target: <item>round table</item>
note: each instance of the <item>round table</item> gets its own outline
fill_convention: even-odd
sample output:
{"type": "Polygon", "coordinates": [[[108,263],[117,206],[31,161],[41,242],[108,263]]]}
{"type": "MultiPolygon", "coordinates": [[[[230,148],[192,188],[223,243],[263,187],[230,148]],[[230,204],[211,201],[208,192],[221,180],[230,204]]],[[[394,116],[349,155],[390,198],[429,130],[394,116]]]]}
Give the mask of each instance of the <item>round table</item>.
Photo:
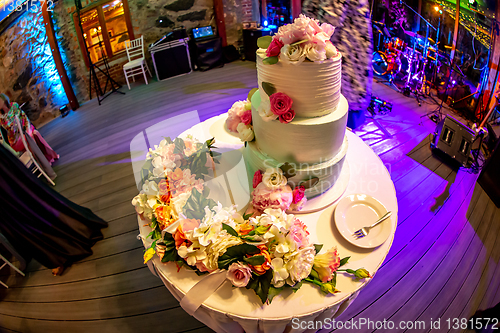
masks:
{"type": "MultiPolygon", "coordinates": [[[[274,298],[271,304],[263,305],[253,291],[242,288],[235,288],[227,281],[198,308],[194,314],[196,318],[217,332],[300,332],[307,331],[308,322],[320,322],[327,325],[329,320],[339,316],[349,305],[370,279],[356,280],[342,273],[337,274],[337,287],[340,293],[325,295],[315,286],[306,282],[295,294],[290,290],[286,290],[274,298]]],[[[338,200],[328,207],[317,212],[296,216],[307,225],[311,241],[316,244],[324,244],[323,250],[336,246],[340,257],[351,257],[347,265],[342,267],[355,269],[364,267],[376,278],[376,272],[383,262],[392,244],[397,223],[397,201],[394,186],[386,167],[376,154],[354,133],[347,131],[349,146],[347,157],[350,169],[349,183],[343,196],[360,193],[372,196],[381,202],[388,210],[393,212],[390,222],[393,228],[389,237],[380,247],[369,249],[357,247],[344,239],[337,229],[334,219],[334,213],[338,200]]],[[[162,263],[157,256],[149,262],[150,268],[157,273],[171,293],[180,301],[193,286],[204,278],[195,274],[192,270],[182,268],[178,273],[177,266],[173,263],[162,263]]],[[[241,149],[243,145],[237,138],[223,130],[227,113],[209,119],[195,126],[181,135],[191,134],[200,140],[205,140],[215,136],[217,148],[224,152],[241,149]]],[[[145,238],[151,230],[139,219],[139,228],[145,247],[149,247],[151,242],[145,238]]]]}

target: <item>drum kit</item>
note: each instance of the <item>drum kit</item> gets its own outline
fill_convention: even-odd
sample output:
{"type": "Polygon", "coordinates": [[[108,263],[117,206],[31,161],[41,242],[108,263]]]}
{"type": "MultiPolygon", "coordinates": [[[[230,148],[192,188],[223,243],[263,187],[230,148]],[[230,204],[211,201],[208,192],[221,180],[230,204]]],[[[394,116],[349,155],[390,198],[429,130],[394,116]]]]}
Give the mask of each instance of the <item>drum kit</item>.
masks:
{"type": "Polygon", "coordinates": [[[378,75],[387,77],[389,83],[406,96],[410,96],[413,93],[419,105],[421,106],[420,98],[430,94],[430,90],[436,83],[437,77],[442,65],[449,63],[449,58],[445,53],[438,50],[438,44],[431,38],[422,36],[416,33],[409,31],[403,31],[407,37],[408,44],[402,39],[392,35],[387,28],[384,23],[372,21],[375,29],[379,34],[378,51],[373,53],[372,66],[374,73],[378,75]],[[380,40],[383,35],[383,44],[380,40]]]}

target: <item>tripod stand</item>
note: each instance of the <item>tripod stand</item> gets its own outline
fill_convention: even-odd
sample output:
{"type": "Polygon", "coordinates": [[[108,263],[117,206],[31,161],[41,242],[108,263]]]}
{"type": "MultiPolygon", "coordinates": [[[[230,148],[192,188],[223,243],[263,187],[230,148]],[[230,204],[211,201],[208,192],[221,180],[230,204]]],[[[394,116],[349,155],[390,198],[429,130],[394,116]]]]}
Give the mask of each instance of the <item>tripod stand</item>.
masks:
{"type": "MultiPolygon", "coordinates": [[[[89,99],[92,99],[92,82],[94,85],[94,89],[96,93],[99,106],[103,100],[114,92],[119,93],[124,95],[125,93],[118,90],[121,86],[113,79],[109,73],[109,64],[107,60],[107,56],[105,52],[103,52],[102,59],[104,66],[104,70],[92,62],[89,49],[86,41],[84,40],[83,42],[89,63],[89,99]],[[99,80],[96,73],[95,68],[97,68],[106,78],[106,82],[103,90],[101,87],[99,80]],[[106,94],[109,83],[111,91],[106,94]]],[[[84,35],[83,28],[81,20],[80,11],[82,9],[81,0],[75,0],[75,4],[80,28],[82,36],[84,35]]],[[[98,36],[99,40],[99,46],[102,50],[102,42],[98,36]]]]}
{"type": "Polygon", "coordinates": [[[449,70],[449,73],[446,84],[445,89],[444,95],[441,99],[441,102],[436,109],[429,112],[420,117],[420,124],[422,124],[422,118],[427,117],[428,117],[435,122],[438,123],[442,120],[443,116],[442,109],[444,101],[448,96],[448,90],[449,84],[451,80],[454,62],[452,58],[451,63],[449,70]]]}

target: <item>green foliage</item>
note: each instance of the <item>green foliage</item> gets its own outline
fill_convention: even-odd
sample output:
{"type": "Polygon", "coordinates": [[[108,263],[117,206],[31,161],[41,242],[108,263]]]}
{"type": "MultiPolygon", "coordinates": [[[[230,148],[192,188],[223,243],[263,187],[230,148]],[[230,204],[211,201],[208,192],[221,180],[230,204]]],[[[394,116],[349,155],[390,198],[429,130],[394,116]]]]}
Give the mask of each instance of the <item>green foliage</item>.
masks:
{"type": "Polygon", "coordinates": [[[272,271],[268,270],[265,274],[258,276],[253,276],[246,287],[248,289],[253,289],[257,295],[261,300],[263,304],[267,301],[269,293],[270,287],[271,289],[272,271]]]}
{"type": "Polygon", "coordinates": [[[250,90],[247,96],[247,98],[250,102],[251,100],[251,99],[254,93],[258,91],[258,88],[254,88],[250,90]]]}
{"type": "Polygon", "coordinates": [[[287,179],[294,177],[296,175],[296,171],[295,166],[289,163],[290,162],[286,162],[282,164],[279,167],[282,171],[284,175],[287,179]]]}
{"type": "Polygon", "coordinates": [[[308,41],[306,38],[305,40],[301,40],[291,44],[291,46],[295,46],[303,43],[308,42],[308,41]]]}
{"type": "Polygon", "coordinates": [[[257,45],[259,48],[266,49],[268,48],[272,40],[272,36],[263,36],[257,39],[257,45]]]}
{"type": "Polygon", "coordinates": [[[317,255],[321,250],[323,246],[323,244],[314,244],[315,250],[315,254],[317,255]]]}
{"type": "Polygon", "coordinates": [[[267,65],[271,65],[276,64],[279,60],[280,59],[276,56],[272,56],[274,57],[268,57],[264,59],[263,60],[263,64],[267,65]]]}
{"type": "Polygon", "coordinates": [[[262,86],[265,92],[269,97],[277,91],[275,87],[272,83],[266,82],[262,82],[262,86]]]}
{"type": "Polygon", "coordinates": [[[227,231],[227,233],[233,236],[238,237],[238,233],[230,226],[224,223],[222,223],[222,229],[227,231]]]}
{"type": "Polygon", "coordinates": [[[181,138],[177,137],[174,141],[173,143],[175,144],[174,153],[175,154],[180,154],[184,155],[184,150],[186,147],[184,142],[181,138]]]}
{"type": "Polygon", "coordinates": [[[275,287],[271,285],[269,288],[267,298],[269,302],[270,305],[274,297],[284,290],[284,287],[279,288],[275,288],[275,287]]]}
{"type": "Polygon", "coordinates": [[[265,261],[265,257],[262,255],[256,255],[249,258],[244,257],[243,259],[245,263],[246,263],[253,266],[260,265],[262,265],[265,261]]]}
{"type": "Polygon", "coordinates": [[[218,269],[227,269],[232,263],[240,261],[244,261],[245,255],[254,255],[260,253],[260,250],[256,246],[248,244],[242,244],[229,247],[223,255],[219,257],[218,262],[218,269]]]}
{"type": "Polygon", "coordinates": [[[347,263],[350,258],[350,256],[348,257],[342,258],[340,261],[340,266],[338,267],[341,267],[347,263]]]}
{"type": "Polygon", "coordinates": [[[186,203],[183,207],[183,211],[186,217],[192,219],[197,219],[202,220],[205,215],[205,207],[209,207],[211,209],[216,206],[216,202],[212,199],[207,198],[209,193],[208,187],[205,187],[203,193],[201,193],[195,188],[192,189],[190,198],[188,199],[186,203]]]}
{"type": "Polygon", "coordinates": [[[163,238],[166,247],[164,256],[161,261],[164,262],[176,261],[182,259],[178,256],[177,251],[175,245],[175,241],[173,237],[170,233],[166,232],[163,238]]]}
{"type": "Polygon", "coordinates": [[[297,282],[294,286],[291,287],[294,293],[295,293],[302,287],[303,283],[303,281],[301,281],[297,282]]]}

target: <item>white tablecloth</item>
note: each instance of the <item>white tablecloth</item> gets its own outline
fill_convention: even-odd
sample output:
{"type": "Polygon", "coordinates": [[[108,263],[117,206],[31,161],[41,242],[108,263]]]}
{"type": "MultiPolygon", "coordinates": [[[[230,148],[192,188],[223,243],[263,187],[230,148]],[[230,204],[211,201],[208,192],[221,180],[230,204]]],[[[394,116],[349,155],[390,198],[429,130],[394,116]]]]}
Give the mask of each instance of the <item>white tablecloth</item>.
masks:
{"type": "MultiPolygon", "coordinates": [[[[263,305],[253,291],[242,288],[233,288],[227,280],[218,291],[207,299],[195,313],[195,317],[215,331],[232,333],[239,332],[303,332],[305,323],[309,321],[319,321],[326,323],[325,319],[338,317],[350,304],[370,279],[358,281],[339,272],[337,279],[337,288],[342,292],[332,295],[324,295],[317,287],[305,282],[298,292],[286,291],[275,297],[270,305],[263,305]]],[[[319,212],[297,215],[307,225],[311,240],[317,244],[324,244],[324,250],[336,246],[341,257],[351,257],[345,268],[357,269],[364,266],[376,278],[383,278],[376,275],[392,244],[397,223],[397,203],[395,190],[389,174],[379,157],[359,137],[348,131],[349,149],[346,157],[350,168],[350,180],[346,191],[342,197],[350,194],[363,193],[375,197],[389,210],[393,212],[391,219],[392,229],[390,237],[379,247],[372,249],[359,248],[346,241],[338,231],[333,217],[336,203],[319,212]]],[[[203,279],[192,271],[184,268],[178,272],[175,263],[162,264],[156,256],[152,261],[150,268],[158,274],[171,293],[179,300],[198,282],[203,279]]],[[[238,139],[220,130],[226,115],[216,117],[211,118],[187,131],[200,139],[208,139],[215,135],[217,144],[223,152],[242,147],[238,139]]],[[[139,226],[142,238],[146,237],[150,230],[139,219],[139,226]]],[[[150,244],[149,240],[144,240],[146,248],[150,244]]]]}

